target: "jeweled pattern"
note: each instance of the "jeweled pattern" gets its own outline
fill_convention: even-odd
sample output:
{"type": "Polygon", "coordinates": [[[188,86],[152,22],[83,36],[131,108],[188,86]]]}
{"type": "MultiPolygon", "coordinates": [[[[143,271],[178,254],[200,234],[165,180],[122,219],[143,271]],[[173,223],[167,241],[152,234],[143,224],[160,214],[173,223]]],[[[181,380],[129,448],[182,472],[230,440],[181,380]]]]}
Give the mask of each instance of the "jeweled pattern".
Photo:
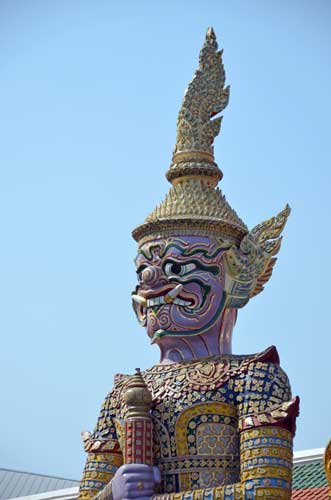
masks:
{"type": "MultiPolygon", "coordinates": [[[[240,498],[251,498],[249,485],[262,491],[266,480],[275,477],[274,488],[291,482],[292,436],[286,419],[291,417],[285,413],[273,426],[267,427],[264,422],[259,423],[258,416],[271,414],[291,399],[291,391],[287,376],[275,361],[277,357],[274,347],[260,354],[252,356],[218,356],[191,362],[155,366],[143,373],[143,377],[153,397],[152,412],[154,431],[154,463],[159,466],[162,477],[162,492],[171,494],[176,492],[193,491],[208,488],[213,488],[213,498],[218,498],[218,488],[242,481],[247,489],[240,498]],[[243,422],[248,418],[256,418],[253,428],[245,428],[243,422]]],[[[117,439],[124,425],[126,408],[122,398],[129,379],[127,375],[117,375],[115,381],[115,387],[105,400],[96,428],[85,448],[104,449],[107,444],[123,453],[123,444],[117,439]]],[[[91,496],[102,487],[116,468],[110,469],[105,476],[100,475],[99,466],[94,470],[99,474],[97,485],[90,476],[91,465],[87,465],[85,473],[89,482],[82,483],[81,490],[91,488],[91,496]]],[[[233,487],[231,495],[227,489],[222,492],[225,498],[234,498],[238,489],[233,487]]],[[[115,456],[110,450],[108,456],[111,464],[115,456]]]]}

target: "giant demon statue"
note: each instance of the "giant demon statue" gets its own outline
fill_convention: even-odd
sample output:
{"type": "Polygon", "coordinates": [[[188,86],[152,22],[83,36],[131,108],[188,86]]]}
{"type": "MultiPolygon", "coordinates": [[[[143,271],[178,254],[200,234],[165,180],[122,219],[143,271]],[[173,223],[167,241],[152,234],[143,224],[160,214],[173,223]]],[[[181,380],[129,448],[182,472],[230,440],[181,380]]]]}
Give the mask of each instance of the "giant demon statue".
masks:
{"type": "Polygon", "coordinates": [[[223,175],[214,160],[213,142],[220,129],[222,117],[213,118],[227,106],[230,87],[224,87],[225,73],[213,30],[209,28],[199,59],[199,66],[186,92],[178,118],[176,145],[167,178],[172,185],[164,200],[132,234],[139,246],[136,260],[138,284],[132,296],[135,311],[140,324],[145,327],[152,342],[160,347],[161,361],[144,372],[133,376],[119,375],[115,377],[114,387],[105,400],[94,433],[83,433],[84,445],[88,455],[80,490],[80,499],[114,499],[198,500],[291,499],[292,441],[298,409],[298,398],[292,399],[288,378],[281,368],[275,346],[255,355],[232,355],[231,340],[238,309],[261,291],[271,275],[281,243],[281,234],[290,211],[288,206],[276,216],[249,230],[216,187],[223,175]]]}

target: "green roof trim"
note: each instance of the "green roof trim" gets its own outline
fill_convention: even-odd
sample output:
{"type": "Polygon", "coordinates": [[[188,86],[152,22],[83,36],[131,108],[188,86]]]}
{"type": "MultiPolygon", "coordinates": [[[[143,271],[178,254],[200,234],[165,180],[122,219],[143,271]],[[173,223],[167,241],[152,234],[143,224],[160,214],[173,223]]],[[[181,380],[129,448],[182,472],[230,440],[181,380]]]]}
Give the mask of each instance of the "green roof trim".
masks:
{"type": "Polygon", "coordinates": [[[323,463],[321,462],[314,462],[316,463],[304,464],[300,464],[294,465],[293,472],[293,482],[292,489],[302,489],[323,487],[328,485],[325,475],[323,463]]]}

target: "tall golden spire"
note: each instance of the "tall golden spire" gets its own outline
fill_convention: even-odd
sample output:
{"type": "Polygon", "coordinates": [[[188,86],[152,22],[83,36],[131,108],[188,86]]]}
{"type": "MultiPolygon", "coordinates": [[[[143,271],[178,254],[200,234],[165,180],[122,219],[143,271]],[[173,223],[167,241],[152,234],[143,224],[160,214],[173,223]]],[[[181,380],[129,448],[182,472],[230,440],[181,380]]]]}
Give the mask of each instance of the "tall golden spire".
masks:
{"type": "Polygon", "coordinates": [[[192,234],[222,237],[238,244],[248,231],[246,226],[230,206],[216,185],[223,175],[214,160],[213,142],[220,130],[222,117],[215,117],[228,105],[229,95],[229,87],[225,87],[225,73],[222,61],[222,51],[218,51],[218,47],[215,34],[212,28],[208,28],[205,41],[200,53],[199,67],[185,93],[177,122],[177,138],[171,165],[166,175],[172,186],[164,201],[146,218],[145,222],[133,231],[133,237],[141,243],[154,238],[174,234],[192,234]]]}
{"type": "Polygon", "coordinates": [[[177,120],[177,138],[171,166],[167,173],[167,179],[171,182],[185,176],[207,176],[210,183],[214,185],[222,178],[222,173],[214,161],[213,143],[220,130],[222,117],[211,119],[220,113],[227,105],[229,100],[230,86],[224,88],[225,80],[225,72],[222,60],[222,51],[218,51],[218,46],[213,28],[208,28],[205,41],[200,53],[199,62],[199,67],[185,93],[182,105],[177,120]]]}

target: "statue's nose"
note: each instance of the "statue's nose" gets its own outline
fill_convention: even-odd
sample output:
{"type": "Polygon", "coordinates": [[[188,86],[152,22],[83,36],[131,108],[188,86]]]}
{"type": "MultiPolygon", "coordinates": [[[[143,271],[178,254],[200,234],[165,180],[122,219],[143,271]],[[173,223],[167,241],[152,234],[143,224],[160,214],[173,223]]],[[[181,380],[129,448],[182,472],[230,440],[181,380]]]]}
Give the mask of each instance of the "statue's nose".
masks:
{"type": "Polygon", "coordinates": [[[155,286],[159,286],[165,283],[166,279],[164,275],[161,267],[157,266],[147,266],[141,273],[141,280],[142,284],[148,285],[150,287],[155,286]]]}

